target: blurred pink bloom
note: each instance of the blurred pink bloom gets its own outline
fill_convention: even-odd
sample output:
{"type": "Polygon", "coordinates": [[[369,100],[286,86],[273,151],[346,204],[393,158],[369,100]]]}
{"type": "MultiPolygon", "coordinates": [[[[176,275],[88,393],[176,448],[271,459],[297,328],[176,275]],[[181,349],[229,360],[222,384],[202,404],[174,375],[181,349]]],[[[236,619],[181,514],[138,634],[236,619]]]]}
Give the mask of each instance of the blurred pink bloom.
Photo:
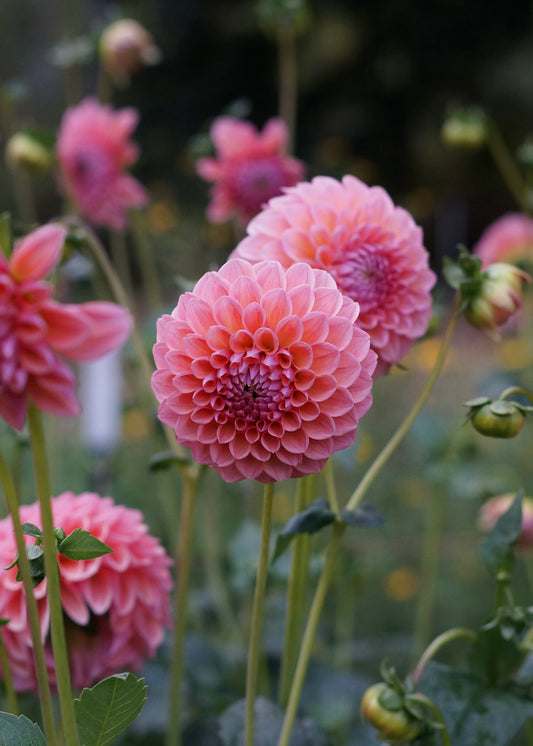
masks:
{"type": "Polygon", "coordinates": [[[524,214],[518,213],[509,213],[494,221],[483,233],[472,251],[482,259],[484,268],[495,262],[505,262],[516,263],[522,261],[533,263],[533,220],[524,214]]]}
{"type": "Polygon", "coordinates": [[[56,149],[62,186],[84,216],[95,224],[121,230],[127,227],[127,208],[141,208],[148,202],[148,195],[140,183],[124,170],[137,159],[138,149],[129,139],[138,121],[138,114],[134,109],[128,108],[115,111],[93,99],[88,98],[75,107],[68,109],[64,114],[58,136],[56,149]]]}
{"type": "Polygon", "coordinates": [[[304,261],[313,267],[326,270],[332,274],[341,292],[358,302],[361,309],[357,324],[370,334],[372,348],[379,354],[375,377],[388,371],[391,364],[401,360],[415,340],[425,333],[431,313],[431,291],[436,279],[428,264],[428,255],[422,243],[422,231],[404,209],[395,207],[388,194],[380,187],[369,187],[353,176],[345,176],[341,182],[329,177],[316,177],[311,181],[286,190],[286,194],[275,198],[247,227],[248,236],[241,241],[232,255],[252,262],[273,258],[286,267],[297,261],[304,261]]]}
{"type": "Polygon", "coordinates": [[[284,187],[295,185],[303,178],[304,165],[299,161],[285,154],[288,138],[287,125],[280,118],[271,118],[260,134],[252,124],[229,117],[220,117],[213,122],[210,135],[217,152],[217,158],[201,158],[197,164],[197,171],[204,179],[214,182],[211,202],[207,210],[207,217],[214,222],[224,222],[236,214],[242,224],[246,225],[251,218],[259,212],[269,199],[282,193],[284,187]]]}
{"type": "MultiPolygon", "coordinates": [[[[515,498],[515,493],[494,497],[486,501],[481,507],[478,520],[479,528],[484,532],[490,531],[502,514],[506,512],[515,498]]],[[[522,529],[516,544],[518,548],[533,548],[533,499],[525,497],[522,501],[522,529]]]]}
{"type": "Polygon", "coordinates": [[[159,318],[154,356],[157,369],[152,378],[152,387],[159,402],[159,419],[174,430],[178,442],[190,448],[196,462],[213,466],[228,483],[251,477],[265,483],[320,472],[330,454],[354,443],[358,420],[370,408],[372,377],[377,358],[370,348],[369,335],[357,327],[358,305],[339,292],[331,275],[298,262],[286,270],[272,260],[253,265],[241,260],[231,260],[217,272],[206,273],[193,290],[182,295],[173,313],[159,318]]]}
{"type": "Polygon", "coordinates": [[[126,83],[129,77],[147,65],[158,63],[162,55],[154,43],[152,36],[143,26],[133,19],[124,18],[111,23],[102,33],[99,46],[100,57],[104,66],[116,81],[126,83]]]}
{"type": "MultiPolygon", "coordinates": [[[[124,670],[137,670],[143,666],[146,658],[154,655],[163,638],[164,628],[169,622],[170,560],[157,539],[148,534],[140,511],[116,505],[111,498],[91,493],[74,494],[67,492],[52,499],[54,526],[63,528],[68,536],[76,527],[86,530],[111,547],[114,552],[93,560],[75,561],[58,554],[61,576],[61,598],[66,620],[66,632],[73,686],[78,689],[93,685],[102,678],[124,670]]],[[[31,639],[22,583],[16,580],[17,567],[0,571],[0,617],[9,619],[9,623],[3,627],[3,634],[16,689],[20,691],[37,690],[31,639]]],[[[55,685],[55,675],[49,633],[49,615],[46,597],[46,579],[35,588],[50,680],[55,685]]],[[[6,567],[15,559],[16,547],[11,518],[0,520],[0,568],[6,567]]],[[[21,520],[41,527],[39,504],[20,507],[21,520]]]]}
{"type": "Polygon", "coordinates": [[[21,429],[25,423],[28,401],[33,401],[39,409],[57,415],[77,415],[81,409],[74,392],[76,379],[61,357],[77,361],[94,360],[121,346],[129,335],[131,323],[128,313],[115,303],[94,301],[78,304],[62,304],[51,299],[51,286],[42,279],[59,261],[67,230],[58,224],[48,224],[31,232],[17,243],[8,261],[0,251],[0,414],[14,429],[21,429]]]}

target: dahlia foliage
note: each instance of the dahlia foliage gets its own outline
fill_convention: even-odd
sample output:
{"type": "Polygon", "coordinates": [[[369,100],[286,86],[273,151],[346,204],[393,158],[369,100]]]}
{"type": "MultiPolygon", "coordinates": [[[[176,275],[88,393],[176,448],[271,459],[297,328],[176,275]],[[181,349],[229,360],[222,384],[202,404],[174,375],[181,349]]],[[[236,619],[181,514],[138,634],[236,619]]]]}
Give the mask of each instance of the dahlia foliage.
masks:
{"type": "Polygon", "coordinates": [[[218,157],[200,159],[197,164],[197,171],[203,178],[214,183],[207,215],[212,222],[223,222],[236,215],[244,226],[273,197],[281,194],[285,187],[295,185],[303,178],[304,168],[301,162],[287,155],[288,130],[286,124],[280,118],[271,118],[260,134],[251,123],[228,117],[219,117],[212,125],[210,134],[218,157]]]}
{"type": "Polygon", "coordinates": [[[31,232],[17,243],[9,260],[0,253],[0,415],[13,427],[20,430],[24,426],[29,401],[33,401],[39,409],[57,415],[77,415],[80,411],[80,405],[74,391],[76,383],[75,377],[62,358],[78,361],[94,360],[121,346],[129,335],[131,323],[128,313],[115,303],[96,301],[74,304],[59,303],[51,299],[52,288],[43,278],[59,262],[67,230],[58,224],[49,224],[31,232]]]}
{"type": "Polygon", "coordinates": [[[116,111],[88,97],[78,105],[67,110],[63,117],[57,140],[56,153],[60,170],[60,185],[85,217],[95,224],[121,230],[127,228],[127,209],[144,207],[148,200],[148,194],[138,181],[124,171],[137,160],[138,149],[129,139],[138,122],[138,114],[133,108],[127,108],[116,111]]]}
{"type": "Polygon", "coordinates": [[[533,219],[521,213],[509,213],[494,221],[482,234],[478,242],[474,247],[473,252],[481,258],[484,268],[495,262],[507,262],[514,263],[523,261],[531,263],[533,259],[533,219]]]}
{"type": "Polygon", "coordinates": [[[422,243],[422,232],[405,209],[395,206],[386,192],[381,187],[369,187],[355,177],[345,176],[341,182],[329,177],[319,177],[286,190],[284,195],[271,200],[266,208],[249,225],[245,236],[231,256],[253,262],[271,258],[288,267],[295,262],[306,262],[312,267],[329,271],[334,278],[340,290],[359,304],[360,312],[357,324],[370,335],[372,347],[378,355],[377,375],[387,372],[391,365],[402,359],[414,341],[425,333],[431,313],[431,290],[437,278],[428,267],[428,254],[422,243]]]}
{"type": "MultiPolygon", "coordinates": [[[[491,498],[484,503],[481,508],[479,514],[479,528],[484,532],[489,532],[494,526],[501,516],[509,509],[515,498],[515,494],[507,494],[491,498]]],[[[533,498],[529,497],[525,497],[522,501],[522,525],[520,533],[516,542],[516,547],[520,549],[531,549],[533,546],[533,498]]]]}
{"type": "Polygon", "coordinates": [[[159,318],[154,356],[157,369],[152,378],[153,391],[160,403],[159,418],[174,430],[178,442],[190,448],[197,463],[211,465],[230,483],[249,477],[267,483],[320,471],[331,453],[354,443],[358,421],[371,405],[371,384],[377,356],[371,351],[369,335],[358,326],[359,305],[340,293],[331,274],[298,262],[285,270],[278,262],[268,261],[252,265],[242,260],[231,260],[218,271],[205,274],[192,291],[182,295],[172,314],[159,318]]]}
{"type": "MultiPolygon", "coordinates": [[[[148,534],[141,512],[114,503],[111,498],[88,492],[80,494],[66,492],[52,499],[54,525],[62,527],[68,536],[77,527],[86,530],[114,550],[98,559],[75,561],[58,554],[61,577],[61,600],[65,616],[67,640],[73,686],[79,688],[92,685],[102,678],[123,670],[139,670],[147,658],[154,655],[169,622],[170,561],[159,541],[148,534]]],[[[32,650],[32,643],[22,583],[16,579],[17,567],[0,571],[0,617],[10,620],[3,628],[3,635],[17,691],[37,690],[32,650]]],[[[45,579],[35,588],[50,679],[55,684],[55,676],[50,638],[48,634],[49,618],[45,579]]],[[[0,520],[0,567],[9,567],[16,554],[16,546],[11,518],[0,520]]],[[[41,527],[39,504],[21,506],[21,520],[41,527]]]]}

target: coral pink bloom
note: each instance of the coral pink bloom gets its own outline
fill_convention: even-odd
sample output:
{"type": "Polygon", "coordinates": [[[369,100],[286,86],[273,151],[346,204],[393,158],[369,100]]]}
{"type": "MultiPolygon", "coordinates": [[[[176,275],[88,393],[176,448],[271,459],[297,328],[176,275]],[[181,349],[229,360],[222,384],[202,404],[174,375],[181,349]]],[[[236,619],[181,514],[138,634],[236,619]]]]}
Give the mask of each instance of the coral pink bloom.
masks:
{"type": "Polygon", "coordinates": [[[232,256],[254,262],[264,259],[275,259],[287,267],[297,261],[303,261],[314,267],[329,271],[335,279],[340,290],[360,304],[359,326],[370,334],[372,346],[379,356],[376,376],[387,371],[391,364],[400,361],[415,340],[425,333],[431,313],[431,290],[436,278],[428,266],[428,255],[422,243],[422,233],[406,210],[394,205],[386,192],[380,187],[369,187],[355,177],[345,176],[341,182],[329,177],[316,177],[310,182],[287,189],[284,196],[274,198],[269,204],[247,227],[248,235],[237,247],[232,256]]]}
{"type": "MultiPolygon", "coordinates": [[[[113,499],[92,493],[75,494],[67,492],[52,499],[54,526],[63,528],[68,536],[77,527],[88,531],[110,547],[114,551],[94,560],[75,561],[58,554],[61,577],[61,601],[65,614],[67,641],[73,685],[76,689],[91,686],[102,678],[124,670],[137,670],[143,666],[146,658],[154,655],[163,638],[164,628],[169,622],[170,560],[158,540],[148,534],[141,512],[114,504],[113,499]]],[[[32,654],[32,642],[22,583],[16,580],[17,567],[7,570],[0,569],[0,618],[9,619],[2,632],[16,689],[20,691],[38,690],[32,654]]],[[[55,675],[49,629],[49,616],[44,579],[35,590],[50,681],[55,685],[55,675]]],[[[8,567],[16,557],[16,547],[11,516],[0,521],[0,568],[8,567]]],[[[20,508],[21,520],[41,527],[39,504],[35,503],[20,508]]]]}
{"type": "Polygon", "coordinates": [[[123,308],[113,303],[96,301],[77,304],[62,304],[51,300],[51,286],[42,279],[59,261],[67,230],[58,224],[49,224],[32,232],[17,243],[9,261],[0,252],[0,415],[14,428],[21,429],[25,423],[28,401],[32,400],[41,410],[57,415],[77,415],[81,408],[74,392],[76,379],[61,357],[77,361],[94,360],[121,346],[128,336],[131,326],[129,315],[123,308]]]}
{"type": "Polygon", "coordinates": [[[304,168],[301,162],[284,154],[288,139],[288,130],[282,119],[274,118],[269,120],[260,134],[251,123],[228,117],[220,117],[212,124],[211,137],[217,152],[217,158],[203,158],[198,161],[197,170],[200,176],[209,181],[215,182],[212,192],[212,200],[207,211],[208,218],[214,222],[222,222],[236,214],[243,225],[259,212],[269,199],[282,193],[284,187],[294,185],[303,178],[304,168]]]}
{"type": "Polygon", "coordinates": [[[93,99],[86,99],[77,106],[68,109],[63,117],[57,140],[56,153],[60,168],[61,182],[66,192],[85,216],[95,224],[121,230],[127,226],[127,209],[143,207],[149,198],[141,184],[124,170],[137,159],[138,149],[129,139],[138,121],[138,113],[130,108],[113,111],[110,107],[102,105],[93,99]]]}
{"type": "MultiPolygon", "coordinates": [[[[491,530],[497,521],[508,509],[515,498],[515,494],[508,494],[491,498],[484,503],[480,510],[478,523],[479,527],[483,532],[487,532],[491,530]]],[[[527,497],[522,499],[522,524],[521,531],[516,544],[517,548],[528,549],[533,548],[533,498],[527,497]]]]}
{"type": "Polygon", "coordinates": [[[482,260],[484,268],[495,262],[507,262],[514,263],[522,261],[533,263],[533,220],[522,213],[510,213],[501,217],[491,224],[483,233],[473,250],[482,260]]]}
{"type": "Polygon", "coordinates": [[[233,482],[249,477],[267,483],[320,471],[331,453],[354,443],[358,419],[370,408],[372,377],[377,358],[370,348],[369,335],[357,327],[358,305],[339,292],[331,275],[298,262],[286,270],[277,262],[263,262],[253,265],[241,260],[228,261],[218,272],[208,272],[191,291],[181,296],[173,313],[159,318],[154,356],[157,369],[152,378],[152,387],[159,402],[159,419],[174,430],[178,442],[190,448],[195,461],[215,467],[224,480],[233,482]]]}

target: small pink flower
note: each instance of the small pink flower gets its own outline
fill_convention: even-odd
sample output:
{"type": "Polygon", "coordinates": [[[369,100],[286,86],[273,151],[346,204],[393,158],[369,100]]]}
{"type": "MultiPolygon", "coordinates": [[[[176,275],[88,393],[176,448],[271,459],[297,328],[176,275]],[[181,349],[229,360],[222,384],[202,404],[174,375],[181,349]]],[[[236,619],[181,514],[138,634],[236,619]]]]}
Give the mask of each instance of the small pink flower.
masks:
{"type": "Polygon", "coordinates": [[[119,230],[127,227],[127,209],[144,207],[149,197],[141,184],[124,170],[137,160],[138,149],[129,139],[138,121],[137,111],[129,108],[116,111],[89,98],[65,112],[58,135],[56,152],[60,168],[60,176],[63,187],[82,213],[93,223],[119,230]]]}
{"type": "Polygon", "coordinates": [[[386,192],[380,187],[369,187],[355,177],[345,176],[341,182],[329,177],[316,177],[311,181],[286,190],[286,194],[275,198],[247,227],[248,236],[241,241],[231,256],[254,262],[273,258],[286,267],[297,261],[304,261],[313,267],[326,270],[332,274],[341,292],[358,302],[361,309],[357,324],[370,334],[372,347],[379,357],[375,376],[385,373],[392,364],[402,359],[414,341],[425,333],[431,313],[431,290],[437,278],[428,267],[428,255],[422,243],[422,233],[406,210],[394,205],[386,192]]]}
{"type": "MultiPolygon", "coordinates": [[[[124,670],[137,670],[143,666],[145,659],[154,655],[163,638],[164,628],[169,623],[170,560],[157,539],[149,535],[140,511],[116,505],[111,498],[91,493],[74,494],[67,492],[52,499],[54,526],[63,528],[68,536],[76,528],[85,529],[112,548],[113,552],[93,560],[75,561],[58,554],[61,577],[61,600],[65,614],[67,641],[73,685],[77,689],[90,686],[105,677],[124,670]]],[[[20,691],[38,690],[32,654],[32,643],[22,583],[16,580],[17,569],[0,570],[0,617],[10,621],[2,630],[16,689],[20,691]]],[[[55,674],[49,633],[49,616],[44,579],[35,589],[50,680],[55,686],[55,674]]],[[[17,554],[11,518],[0,520],[0,569],[9,566],[17,554]]],[[[21,520],[41,527],[39,504],[21,506],[21,520]]]]}
{"type": "Polygon", "coordinates": [[[51,286],[41,279],[58,263],[67,232],[64,227],[57,224],[48,224],[31,232],[17,243],[8,261],[0,251],[0,415],[13,427],[20,430],[24,425],[29,399],[40,409],[55,415],[77,415],[81,409],[74,392],[76,381],[73,374],[61,358],[65,357],[75,361],[94,360],[121,346],[129,335],[131,323],[128,313],[121,307],[113,303],[96,301],[77,304],[61,304],[51,299],[51,286]]]}
{"type": "Polygon", "coordinates": [[[131,75],[137,72],[145,66],[157,63],[161,57],[161,53],[154,43],[151,35],[143,26],[133,19],[124,18],[111,23],[103,32],[100,39],[99,50],[102,63],[115,80],[125,84],[131,75]]]}
{"type": "Polygon", "coordinates": [[[236,214],[243,226],[259,212],[269,199],[282,193],[285,187],[294,185],[303,178],[304,168],[301,162],[286,155],[285,151],[288,140],[288,131],[285,123],[280,118],[271,118],[260,134],[252,124],[229,117],[220,117],[213,122],[210,135],[217,152],[217,158],[201,158],[197,164],[197,172],[205,179],[215,183],[212,192],[212,200],[207,211],[208,219],[214,222],[224,222],[236,214]]]}
{"type": "MultiPolygon", "coordinates": [[[[478,524],[480,529],[484,532],[489,532],[493,527],[502,514],[506,512],[515,498],[515,494],[508,494],[491,498],[484,503],[480,510],[478,524]]],[[[522,529],[516,544],[518,548],[527,549],[533,548],[533,498],[525,497],[522,501],[522,529]]]]}
{"type": "Polygon", "coordinates": [[[158,319],[154,356],[157,369],[152,378],[152,386],[159,403],[159,419],[174,430],[178,442],[190,448],[196,462],[213,466],[228,483],[251,477],[265,483],[320,472],[330,454],[354,443],[358,420],[370,408],[372,377],[377,358],[370,348],[369,336],[356,325],[359,306],[339,292],[331,275],[298,262],[286,270],[272,260],[253,265],[241,260],[228,261],[219,271],[206,273],[191,292],[183,294],[173,312],[158,319]]]}
{"type": "Polygon", "coordinates": [[[533,220],[527,216],[520,213],[509,213],[494,221],[483,233],[472,251],[482,259],[484,268],[495,262],[505,262],[516,263],[522,261],[533,262],[533,220]]]}

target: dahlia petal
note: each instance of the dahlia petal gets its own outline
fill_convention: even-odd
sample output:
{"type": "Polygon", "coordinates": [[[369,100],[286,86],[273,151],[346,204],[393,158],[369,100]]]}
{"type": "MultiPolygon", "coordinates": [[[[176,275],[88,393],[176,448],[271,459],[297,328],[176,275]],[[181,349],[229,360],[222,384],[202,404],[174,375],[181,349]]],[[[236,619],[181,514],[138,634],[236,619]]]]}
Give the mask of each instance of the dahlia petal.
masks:
{"type": "Polygon", "coordinates": [[[38,408],[51,414],[61,416],[78,416],[81,412],[81,406],[71,387],[68,383],[59,383],[54,374],[50,374],[36,378],[30,378],[27,389],[29,395],[38,408]]]}
{"type": "Polygon", "coordinates": [[[123,345],[130,333],[132,323],[128,312],[122,307],[114,303],[103,301],[91,301],[77,305],[78,312],[82,318],[89,326],[89,333],[86,339],[80,342],[70,344],[64,339],[61,344],[61,353],[71,359],[81,362],[95,360],[119,348],[123,345]]]}
{"type": "Polygon", "coordinates": [[[192,331],[201,335],[205,335],[207,331],[215,322],[212,309],[208,302],[191,294],[187,294],[181,297],[186,301],[186,319],[192,331]]]}
{"type": "Polygon", "coordinates": [[[334,373],[340,360],[341,355],[339,351],[335,346],[325,342],[320,342],[312,345],[313,357],[312,364],[308,367],[318,376],[325,375],[334,373]]]}
{"type": "Polygon", "coordinates": [[[0,392],[0,416],[13,428],[20,431],[24,427],[27,411],[27,398],[26,393],[18,394],[14,394],[10,392],[0,392]]]}
{"type": "MultiPolygon", "coordinates": [[[[303,328],[302,341],[312,344],[323,342],[327,337],[329,329],[329,324],[328,319],[324,313],[312,312],[305,315],[302,320],[303,328]]],[[[352,326],[350,326],[350,337],[352,332],[352,326]]]]}
{"type": "Polygon", "coordinates": [[[275,332],[278,338],[280,346],[287,347],[292,343],[300,340],[304,331],[304,325],[300,317],[296,315],[289,315],[279,321],[275,327],[275,332]]]}
{"type": "Polygon", "coordinates": [[[292,304],[288,293],[283,290],[278,288],[267,291],[261,299],[261,305],[265,312],[267,321],[270,326],[275,327],[281,321],[292,313],[292,304]]]}
{"type": "Polygon", "coordinates": [[[233,298],[227,296],[217,299],[213,307],[212,317],[213,319],[212,323],[215,323],[226,326],[232,333],[242,328],[243,320],[243,307],[233,298]]]}
{"type": "Polygon", "coordinates": [[[284,435],[282,441],[283,446],[287,451],[299,454],[305,452],[309,441],[309,439],[306,433],[303,429],[291,431],[287,431],[284,435]]]}
{"type": "Polygon", "coordinates": [[[259,303],[253,302],[243,309],[242,320],[244,325],[249,332],[253,333],[265,325],[267,319],[265,311],[259,303]]]}
{"type": "Polygon", "coordinates": [[[257,282],[253,279],[251,277],[241,276],[231,285],[229,292],[230,297],[234,298],[243,308],[249,305],[250,303],[259,302],[261,298],[262,292],[261,288],[257,282]]]}
{"type": "Polygon", "coordinates": [[[88,608],[80,593],[68,584],[62,583],[61,588],[61,603],[65,612],[72,621],[81,626],[88,624],[90,617],[90,613],[88,608]]]}
{"type": "MultiPolygon", "coordinates": [[[[345,389],[339,388],[333,392],[329,398],[321,402],[321,411],[334,417],[337,417],[346,413],[353,407],[353,399],[349,392],[345,389]]],[[[316,396],[314,398],[316,401],[316,396]]]]}
{"type": "Polygon", "coordinates": [[[56,265],[59,260],[67,233],[67,228],[58,224],[48,224],[31,232],[16,244],[9,262],[10,271],[17,281],[29,281],[40,280],[56,265]]]}
{"type": "Polygon", "coordinates": [[[50,301],[41,309],[40,315],[47,326],[46,338],[49,344],[60,352],[72,346],[80,345],[88,336],[90,329],[90,324],[83,314],[79,312],[79,306],[71,304],[61,304],[50,301]]]}

